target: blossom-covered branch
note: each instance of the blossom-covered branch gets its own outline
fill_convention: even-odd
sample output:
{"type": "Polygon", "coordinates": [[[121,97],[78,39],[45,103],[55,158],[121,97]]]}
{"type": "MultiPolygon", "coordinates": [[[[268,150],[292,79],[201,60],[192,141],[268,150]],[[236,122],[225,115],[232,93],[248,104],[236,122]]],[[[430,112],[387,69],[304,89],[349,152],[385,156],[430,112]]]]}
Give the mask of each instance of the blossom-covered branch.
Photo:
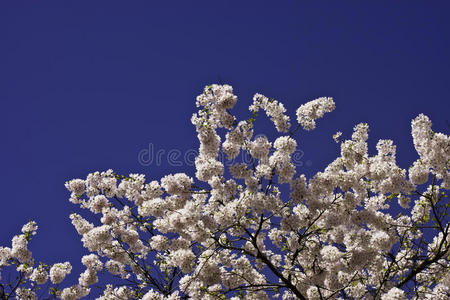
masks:
{"type": "MultiPolygon", "coordinates": [[[[53,293],[63,299],[81,298],[89,293],[89,287],[98,281],[97,272],[106,271],[115,276],[121,284],[107,285],[100,299],[274,299],[405,299],[413,296],[419,299],[448,299],[450,295],[450,232],[448,210],[450,206],[447,193],[449,187],[450,139],[448,135],[432,132],[429,118],[421,114],[412,121],[412,138],[419,157],[407,171],[396,164],[396,147],[392,140],[381,140],[376,144],[377,154],[370,156],[368,152],[368,123],[356,124],[350,140],[344,140],[340,131],[333,137],[340,146],[339,156],[321,171],[309,178],[298,172],[291,158],[297,147],[296,137],[299,128],[311,130],[316,128],[317,120],[335,109],[333,98],[323,97],[301,105],[297,111],[297,126],[291,131],[291,120],[281,102],[256,93],[250,106],[251,118],[240,121],[230,112],[238,99],[229,85],[212,85],[206,87],[196,101],[199,111],[191,117],[200,143],[198,155],[195,160],[195,179],[183,173],[170,174],[160,179],[147,182],[144,175],[119,176],[111,170],[91,173],[84,179],[75,179],[66,183],[71,202],[99,217],[97,224],[90,223],[81,214],[73,213],[70,217],[84,245],[91,253],[81,259],[87,270],[80,275],[78,284],[53,293]],[[261,109],[270,118],[279,134],[273,141],[254,134],[258,113],[261,109]],[[250,163],[235,161],[242,151],[250,157],[250,163]],[[229,169],[219,158],[221,150],[231,162],[229,169]],[[390,214],[393,208],[402,212],[395,217],[390,214]]],[[[3,263],[14,257],[20,260],[30,260],[31,254],[23,250],[23,237],[13,242],[13,250],[0,249],[3,263]]],[[[2,295],[19,294],[18,287],[7,292],[2,284],[2,295]]],[[[71,272],[67,264],[54,269],[61,273],[71,272]]],[[[31,270],[40,274],[45,266],[31,270]]],[[[23,268],[18,271],[27,276],[23,268]]]]}

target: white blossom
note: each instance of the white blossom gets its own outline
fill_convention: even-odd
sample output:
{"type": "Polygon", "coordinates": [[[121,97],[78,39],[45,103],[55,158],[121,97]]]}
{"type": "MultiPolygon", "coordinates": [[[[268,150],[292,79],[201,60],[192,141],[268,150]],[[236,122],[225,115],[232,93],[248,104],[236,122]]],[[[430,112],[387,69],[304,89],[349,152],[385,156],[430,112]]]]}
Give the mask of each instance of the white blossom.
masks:
{"type": "MultiPolygon", "coordinates": [[[[99,300],[120,299],[217,299],[226,296],[227,289],[241,290],[244,299],[298,299],[341,299],[345,293],[346,298],[359,299],[374,297],[375,290],[379,299],[448,299],[450,280],[448,217],[445,210],[448,202],[450,144],[448,135],[432,132],[430,119],[421,114],[410,123],[413,142],[419,157],[407,171],[397,165],[396,146],[392,140],[383,139],[376,143],[376,155],[369,155],[369,125],[363,122],[355,126],[350,140],[339,140],[343,133],[337,132],[333,137],[340,145],[335,158],[321,171],[309,177],[298,173],[294,164],[297,145],[296,130],[288,133],[291,125],[284,104],[256,93],[250,108],[252,118],[240,122],[229,112],[238,99],[229,85],[210,85],[196,99],[199,111],[191,117],[199,142],[199,153],[195,160],[195,179],[184,173],[169,174],[147,183],[144,174],[117,175],[111,170],[89,173],[85,179],[75,179],[65,183],[70,195],[69,201],[95,216],[84,218],[81,213],[71,213],[70,219],[88,252],[80,260],[86,268],[79,276],[76,285],[61,285],[73,268],[69,262],[51,265],[37,264],[28,247],[39,226],[32,220],[22,227],[22,233],[13,237],[11,247],[0,247],[0,267],[2,272],[7,268],[20,273],[24,281],[19,283],[14,296],[18,299],[36,299],[37,284],[60,285],[51,292],[61,299],[79,299],[89,295],[91,286],[96,284],[104,273],[115,275],[117,285],[107,284],[99,300]],[[274,137],[272,143],[264,136],[252,137],[259,110],[264,110],[281,135],[274,137]],[[250,160],[234,161],[242,150],[250,155],[250,160]],[[389,214],[393,206],[402,213],[394,217],[389,214]],[[410,274],[415,274],[408,282],[402,282],[410,274]],[[227,155],[227,162],[221,156],[220,149],[227,155]],[[277,291],[276,281],[284,287],[277,291]],[[274,292],[266,292],[275,286],[274,292]]],[[[315,129],[317,119],[336,108],[332,98],[323,97],[301,105],[297,110],[297,122],[306,130],[315,129]]]]}
{"type": "Polygon", "coordinates": [[[316,125],[315,120],[323,117],[324,113],[330,112],[335,109],[335,104],[332,98],[328,97],[323,97],[313,100],[302,105],[297,109],[297,120],[300,125],[306,130],[310,130],[314,129],[316,125]]]}
{"type": "Polygon", "coordinates": [[[52,283],[57,284],[63,281],[66,276],[67,275],[71,273],[72,267],[70,263],[68,262],[64,262],[66,263],[58,263],[53,265],[50,270],[50,279],[52,283]]]}

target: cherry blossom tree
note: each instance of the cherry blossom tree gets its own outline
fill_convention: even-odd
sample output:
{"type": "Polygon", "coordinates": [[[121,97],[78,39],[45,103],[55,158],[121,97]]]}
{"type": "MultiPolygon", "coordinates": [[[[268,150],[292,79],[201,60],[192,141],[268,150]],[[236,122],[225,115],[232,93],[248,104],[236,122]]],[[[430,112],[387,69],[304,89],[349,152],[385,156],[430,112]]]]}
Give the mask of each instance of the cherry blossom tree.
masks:
{"type": "Polygon", "coordinates": [[[0,285],[1,298],[36,299],[36,290],[50,279],[50,296],[64,299],[77,299],[89,295],[91,286],[98,282],[98,272],[108,273],[117,278],[114,284],[107,284],[100,299],[424,299],[450,299],[450,239],[448,210],[450,205],[447,193],[449,187],[450,139],[448,135],[432,132],[430,119],[422,113],[411,122],[412,136],[418,158],[407,171],[396,164],[396,148],[392,140],[381,140],[376,144],[377,155],[368,155],[368,125],[364,123],[355,126],[351,139],[340,141],[340,131],[333,137],[340,146],[340,155],[325,168],[310,178],[298,173],[291,158],[297,147],[296,134],[299,129],[315,130],[316,121],[336,108],[332,98],[323,97],[301,105],[296,112],[296,125],[294,129],[282,103],[259,94],[254,96],[249,120],[239,121],[230,113],[237,99],[229,85],[210,85],[195,99],[199,110],[191,119],[200,141],[199,153],[195,160],[195,179],[181,173],[167,175],[159,180],[149,181],[141,174],[119,175],[111,170],[91,173],[84,179],[75,179],[66,183],[71,202],[97,217],[97,224],[91,223],[80,214],[72,213],[70,218],[84,245],[92,253],[81,258],[86,271],[79,275],[79,283],[63,288],[58,286],[72,270],[69,262],[51,265],[37,264],[26,246],[38,228],[32,220],[22,228],[22,233],[13,238],[11,247],[0,247],[0,268],[12,267],[18,274],[16,279],[0,285]],[[260,111],[266,112],[280,136],[271,142],[264,136],[254,137],[254,124],[260,111]],[[398,203],[403,212],[393,217],[389,209],[398,203]],[[240,162],[235,159],[244,151],[250,158],[249,162],[240,162]],[[229,168],[219,158],[221,151],[226,154],[229,168]],[[290,192],[280,192],[285,185],[290,192]]]}

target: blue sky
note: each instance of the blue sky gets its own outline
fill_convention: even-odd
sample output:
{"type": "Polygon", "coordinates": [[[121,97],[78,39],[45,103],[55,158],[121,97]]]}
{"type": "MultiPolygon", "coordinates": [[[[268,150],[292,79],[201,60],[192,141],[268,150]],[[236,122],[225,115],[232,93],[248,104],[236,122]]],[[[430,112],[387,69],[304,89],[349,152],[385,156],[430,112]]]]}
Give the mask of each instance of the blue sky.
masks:
{"type": "MultiPolygon", "coordinates": [[[[178,149],[181,154],[198,147],[194,128],[189,121],[195,109],[195,98],[207,84],[223,82],[232,85],[239,100],[234,112],[243,118],[250,116],[247,109],[255,92],[283,101],[293,121],[298,105],[322,96],[334,97],[337,109],[318,122],[318,128],[311,132],[300,131],[296,136],[302,156],[298,172],[310,175],[323,168],[337,156],[339,149],[330,136],[340,129],[348,139],[354,125],[366,121],[370,126],[370,151],[374,152],[377,139],[393,139],[397,147],[398,164],[405,168],[417,158],[410,134],[410,120],[422,112],[432,118],[434,131],[448,133],[450,81],[450,23],[448,19],[449,3],[444,1],[131,1],[1,1],[0,6],[0,120],[2,143],[0,154],[2,196],[0,245],[10,246],[10,239],[29,218],[37,221],[40,228],[30,247],[37,259],[50,263],[72,259],[76,276],[81,270],[80,253],[84,253],[80,240],[68,217],[77,208],[68,202],[69,194],[64,187],[65,180],[84,177],[90,172],[112,168],[120,174],[143,173],[153,181],[169,173],[186,172],[193,176],[194,170],[185,164],[170,167],[165,154],[172,149],[178,149]],[[141,164],[137,154],[150,147],[164,152],[161,163],[141,164]]],[[[267,121],[259,116],[256,126],[256,134],[269,131],[268,136],[275,136],[267,121]]]]}

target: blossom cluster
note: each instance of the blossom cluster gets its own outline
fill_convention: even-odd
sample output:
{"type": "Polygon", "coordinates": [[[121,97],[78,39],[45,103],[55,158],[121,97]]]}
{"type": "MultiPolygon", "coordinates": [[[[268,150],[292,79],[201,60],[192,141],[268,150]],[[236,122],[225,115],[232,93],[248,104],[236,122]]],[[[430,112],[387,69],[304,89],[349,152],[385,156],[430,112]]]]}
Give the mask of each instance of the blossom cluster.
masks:
{"type": "MultiPolygon", "coordinates": [[[[58,291],[56,295],[62,299],[78,299],[90,294],[90,286],[98,282],[98,272],[107,272],[124,283],[107,285],[99,299],[215,299],[219,298],[242,299],[406,299],[414,295],[419,299],[450,299],[450,232],[447,192],[449,185],[450,140],[448,135],[431,131],[431,121],[422,114],[412,121],[413,143],[420,157],[407,171],[396,163],[396,146],[392,140],[380,140],[376,146],[377,154],[369,155],[368,149],[369,125],[362,123],[355,126],[350,139],[343,140],[341,131],[333,137],[340,148],[339,156],[321,171],[310,178],[298,173],[291,159],[297,145],[284,105],[257,93],[250,108],[251,120],[237,121],[230,111],[238,99],[229,85],[210,85],[197,98],[197,106],[201,109],[191,118],[199,140],[199,153],[195,160],[195,178],[183,173],[172,174],[147,182],[143,174],[117,175],[111,170],[91,173],[86,178],[67,181],[66,188],[71,192],[69,201],[99,217],[96,225],[78,213],[71,213],[70,218],[89,254],[82,257],[82,264],[87,268],[79,277],[78,283],[58,291]],[[256,114],[263,109],[281,135],[272,141],[265,137],[254,137],[256,114]],[[227,170],[219,158],[220,150],[231,160],[244,151],[251,157],[251,163],[234,163],[227,170]],[[392,207],[403,212],[395,217],[388,213],[392,207]],[[429,235],[429,230],[434,238],[427,242],[429,235]],[[222,138],[219,129],[225,131],[222,138]]],[[[29,235],[36,230],[35,223],[28,223],[23,236],[14,237],[12,248],[0,248],[0,267],[15,257],[23,266],[17,269],[39,285],[50,279],[52,283],[60,283],[71,270],[70,264],[54,264],[49,271],[43,266],[27,269],[32,254],[26,249],[29,235]]],[[[307,130],[316,128],[316,120],[335,109],[333,98],[323,97],[301,105],[297,111],[297,124],[307,130]]],[[[23,288],[16,291],[18,297],[26,298],[33,290],[23,288]]]]}

